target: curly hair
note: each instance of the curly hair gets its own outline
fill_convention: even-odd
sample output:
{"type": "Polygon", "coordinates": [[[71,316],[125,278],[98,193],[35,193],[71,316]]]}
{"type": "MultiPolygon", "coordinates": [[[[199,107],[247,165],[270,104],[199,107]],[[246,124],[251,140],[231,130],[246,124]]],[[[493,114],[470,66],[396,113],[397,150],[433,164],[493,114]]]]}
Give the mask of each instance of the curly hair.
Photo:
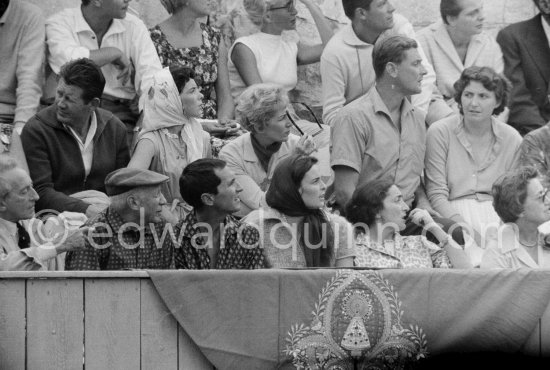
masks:
{"type": "Polygon", "coordinates": [[[370,181],[357,188],[348,202],[345,207],[346,213],[346,218],[353,224],[365,224],[369,226],[373,225],[377,216],[382,210],[384,206],[383,203],[390,188],[394,185],[392,181],[386,178],[379,179],[370,181]]]}
{"type": "Polygon", "coordinates": [[[286,90],[281,86],[273,84],[255,84],[247,88],[240,96],[235,110],[237,118],[244,128],[252,132],[258,129],[262,130],[267,122],[274,117],[278,110],[288,105],[289,101],[286,90]]]}
{"type": "Polygon", "coordinates": [[[495,181],[492,188],[493,202],[493,206],[496,212],[503,222],[507,223],[516,221],[524,210],[523,205],[527,196],[527,188],[530,181],[538,176],[537,170],[533,167],[529,166],[525,166],[509,172],[503,175],[495,181]]]}
{"type": "Polygon", "coordinates": [[[493,115],[498,115],[504,110],[508,102],[511,90],[511,84],[506,77],[498,73],[491,68],[485,66],[481,67],[477,66],[472,66],[465,69],[462,73],[460,78],[454,83],[455,95],[454,97],[459,106],[461,115],[463,112],[461,101],[462,95],[466,87],[473,81],[479,82],[488,90],[494,92],[496,99],[500,103],[493,111],[493,115]]]}

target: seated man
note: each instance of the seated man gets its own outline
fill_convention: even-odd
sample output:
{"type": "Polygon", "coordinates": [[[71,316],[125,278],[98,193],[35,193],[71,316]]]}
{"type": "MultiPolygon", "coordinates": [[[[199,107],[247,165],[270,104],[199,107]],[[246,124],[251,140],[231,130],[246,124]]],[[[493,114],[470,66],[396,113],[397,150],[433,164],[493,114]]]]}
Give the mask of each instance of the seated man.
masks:
{"type": "Polygon", "coordinates": [[[510,111],[508,123],[515,128],[523,135],[542,126],[550,120],[549,84],[550,78],[550,48],[548,40],[550,39],[550,3],[546,0],[533,0],[541,12],[533,18],[507,26],[498,33],[497,40],[502,50],[504,61],[504,73],[513,85],[509,105],[510,111]]]}
{"type": "Polygon", "coordinates": [[[39,220],[34,218],[35,214],[34,208],[38,195],[33,188],[30,177],[23,169],[19,168],[15,160],[7,156],[0,156],[0,271],[63,270],[63,252],[77,249],[83,247],[84,241],[83,233],[87,231],[85,228],[62,235],[61,238],[52,238],[49,243],[44,242],[45,230],[44,224],[39,220]]]}
{"type": "Polygon", "coordinates": [[[66,259],[66,270],[111,270],[134,269],[168,269],[173,267],[174,253],[174,246],[171,238],[166,235],[165,230],[166,224],[161,218],[162,207],[166,202],[162,194],[160,185],[168,181],[169,177],[148,170],[129,168],[122,168],[109,174],[104,182],[111,201],[110,206],[85,224],[95,229],[89,232],[83,249],[68,253],[66,259]]]}
{"type": "Polygon", "coordinates": [[[43,82],[44,39],[45,39],[44,22],[41,12],[36,6],[23,1],[13,0],[0,0],[0,66],[0,123],[14,124],[19,135],[24,125],[36,112],[39,106],[39,102],[42,92],[41,86],[43,82]]]}
{"type": "Polygon", "coordinates": [[[129,160],[129,154],[124,125],[113,114],[98,107],[105,83],[102,72],[96,64],[88,59],[79,59],[65,64],[60,71],[55,104],[40,111],[26,125],[22,134],[22,140],[31,176],[40,198],[37,203],[37,211],[46,210],[81,212],[91,217],[106,206],[99,196],[96,200],[85,201],[69,195],[87,190],[105,191],[104,182],[107,174],[119,168],[126,166],[129,160]]]}
{"type": "Polygon", "coordinates": [[[136,95],[145,96],[151,84],[153,74],[162,68],[157,54],[146,27],[140,19],[127,13],[129,1],[111,0],[83,0],[79,8],[66,9],[50,17],[46,22],[46,33],[48,49],[48,62],[54,73],[59,74],[62,65],[76,58],[89,58],[101,67],[107,81],[101,106],[116,115],[127,127],[130,143],[139,112],[133,101],[136,95]]]}
{"type": "MultiPolygon", "coordinates": [[[[331,164],[335,172],[334,188],[337,206],[343,209],[357,187],[370,181],[385,177],[399,188],[409,209],[417,207],[436,214],[431,207],[421,180],[424,167],[424,158],[426,146],[426,130],[422,114],[407,100],[408,96],[420,93],[422,86],[422,77],[426,74],[416,40],[403,36],[391,36],[378,41],[373,50],[373,64],[377,83],[364,95],[341,109],[336,116],[331,136],[333,145],[331,164]]],[[[460,244],[464,244],[460,232],[452,236],[460,244]]],[[[408,235],[411,230],[404,230],[403,234],[408,235]]],[[[435,219],[437,223],[445,220],[435,219]]]]}
{"type": "Polygon", "coordinates": [[[265,267],[265,262],[262,250],[259,245],[259,233],[256,228],[242,223],[230,214],[239,210],[241,206],[239,196],[242,189],[236,181],[235,174],[227,168],[224,161],[216,159],[200,159],[191,163],[184,169],[180,182],[180,191],[183,199],[195,209],[177,226],[179,245],[176,254],[176,267],[188,269],[256,269],[265,267]]]}
{"type": "MultiPolygon", "coordinates": [[[[322,80],[323,112],[323,121],[332,126],[335,121],[336,114],[342,107],[368,92],[375,83],[375,73],[372,67],[372,54],[375,42],[383,34],[400,34],[415,39],[415,32],[409,21],[399,14],[393,14],[395,9],[388,0],[342,0],[344,11],[347,17],[351,19],[351,24],[345,26],[329,41],[322,54],[320,68],[322,80]]],[[[417,47],[426,73],[422,82],[422,91],[412,98],[413,105],[422,109],[426,122],[431,123],[452,114],[452,110],[448,107],[435,87],[436,77],[433,69],[425,57],[422,49],[417,47]]]]}

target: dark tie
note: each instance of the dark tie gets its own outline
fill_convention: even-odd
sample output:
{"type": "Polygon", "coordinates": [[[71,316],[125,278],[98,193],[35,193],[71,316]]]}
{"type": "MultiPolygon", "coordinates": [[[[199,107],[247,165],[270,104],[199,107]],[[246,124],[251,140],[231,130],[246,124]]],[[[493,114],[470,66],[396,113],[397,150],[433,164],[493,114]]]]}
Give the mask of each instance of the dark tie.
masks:
{"type": "Polygon", "coordinates": [[[17,227],[17,230],[19,238],[18,243],[19,248],[22,249],[29,248],[30,246],[30,236],[29,234],[23,226],[18,222],[16,223],[17,227]]]}

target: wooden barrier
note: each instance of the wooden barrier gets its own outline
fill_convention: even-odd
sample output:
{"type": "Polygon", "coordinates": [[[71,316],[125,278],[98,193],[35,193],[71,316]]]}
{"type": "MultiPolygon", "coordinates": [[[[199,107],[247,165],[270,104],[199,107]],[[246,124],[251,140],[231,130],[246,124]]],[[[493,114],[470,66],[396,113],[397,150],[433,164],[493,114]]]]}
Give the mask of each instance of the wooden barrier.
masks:
{"type": "Polygon", "coordinates": [[[212,366],[175,320],[160,298],[146,272],[5,272],[0,274],[0,370],[37,369],[45,370],[82,369],[84,364],[87,369],[158,369],[213,370],[212,366]]]}

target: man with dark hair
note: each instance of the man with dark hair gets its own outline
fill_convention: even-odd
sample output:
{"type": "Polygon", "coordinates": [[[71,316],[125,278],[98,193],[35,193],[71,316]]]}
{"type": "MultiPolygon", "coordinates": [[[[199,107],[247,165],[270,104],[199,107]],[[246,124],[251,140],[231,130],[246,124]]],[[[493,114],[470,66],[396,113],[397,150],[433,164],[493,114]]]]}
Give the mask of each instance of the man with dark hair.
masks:
{"type": "Polygon", "coordinates": [[[242,190],[236,181],[234,173],[226,167],[226,163],[218,159],[199,159],[189,164],[184,170],[180,180],[180,191],[183,199],[195,209],[177,226],[177,234],[180,241],[180,247],[176,253],[176,264],[177,268],[198,269],[256,269],[265,267],[265,259],[259,244],[259,233],[257,229],[241,222],[231,215],[240,209],[240,203],[239,194],[242,190]]]}
{"type": "Polygon", "coordinates": [[[45,30],[44,32],[44,21],[40,11],[36,6],[23,1],[11,0],[0,0],[0,123],[13,124],[19,135],[24,125],[37,111],[42,92],[45,30]]]}
{"type": "Polygon", "coordinates": [[[64,229],[57,238],[47,232],[46,227],[41,221],[35,218],[34,206],[39,196],[32,186],[32,182],[28,174],[18,166],[15,160],[6,156],[0,156],[0,271],[63,270],[65,252],[78,249],[84,247],[84,234],[88,228],[73,230],[64,229]],[[49,243],[44,240],[45,236],[50,237],[49,243]]]}
{"type": "Polygon", "coordinates": [[[58,74],[62,65],[75,58],[89,58],[101,67],[107,81],[101,101],[101,107],[110,111],[118,117],[127,127],[130,143],[138,116],[137,97],[144,97],[150,87],[154,73],[162,68],[157,54],[146,27],[138,17],[127,13],[130,0],[83,0],[79,8],[66,9],[50,17],[46,22],[46,32],[48,48],[48,61],[53,72],[58,74]]]}
{"type": "MultiPolygon", "coordinates": [[[[351,20],[350,24],[344,26],[327,44],[322,54],[320,67],[322,80],[323,110],[323,120],[328,124],[333,125],[337,112],[343,107],[366,93],[374,85],[375,75],[372,66],[372,53],[375,42],[381,35],[394,34],[404,35],[415,39],[415,32],[410,22],[402,16],[394,13],[395,9],[388,0],[342,0],[345,14],[351,20]]],[[[433,69],[425,57],[422,49],[418,48],[424,67],[427,72],[422,83],[422,92],[412,97],[412,101],[414,106],[422,109],[426,122],[430,123],[449,115],[452,111],[445,103],[435,87],[436,77],[433,69]]]]}
{"type": "Polygon", "coordinates": [[[119,168],[126,166],[129,160],[129,153],[124,125],[111,112],[98,108],[105,81],[102,72],[94,62],[88,59],[78,59],[68,63],[61,68],[57,87],[55,104],[42,110],[29,120],[22,133],[22,140],[31,176],[40,198],[37,203],[37,211],[46,210],[80,212],[90,217],[99,212],[108,202],[104,194],[86,192],[82,194],[85,190],[93,190],[104,193],[104,181],[107,174],[119,168]]]}
{"type": "Polygon", "coordinates": [[[541,12],[531,19],[510,25],[501,30],[497,36],[497,41],[501,47],[504,59],[504,72],[513,85],[509,106],[510,112],[508,123],[519,131],[523,135],[546,124],[550,119],[549,83],[550,79],[550,0],[533,0],[541,12]]]}

